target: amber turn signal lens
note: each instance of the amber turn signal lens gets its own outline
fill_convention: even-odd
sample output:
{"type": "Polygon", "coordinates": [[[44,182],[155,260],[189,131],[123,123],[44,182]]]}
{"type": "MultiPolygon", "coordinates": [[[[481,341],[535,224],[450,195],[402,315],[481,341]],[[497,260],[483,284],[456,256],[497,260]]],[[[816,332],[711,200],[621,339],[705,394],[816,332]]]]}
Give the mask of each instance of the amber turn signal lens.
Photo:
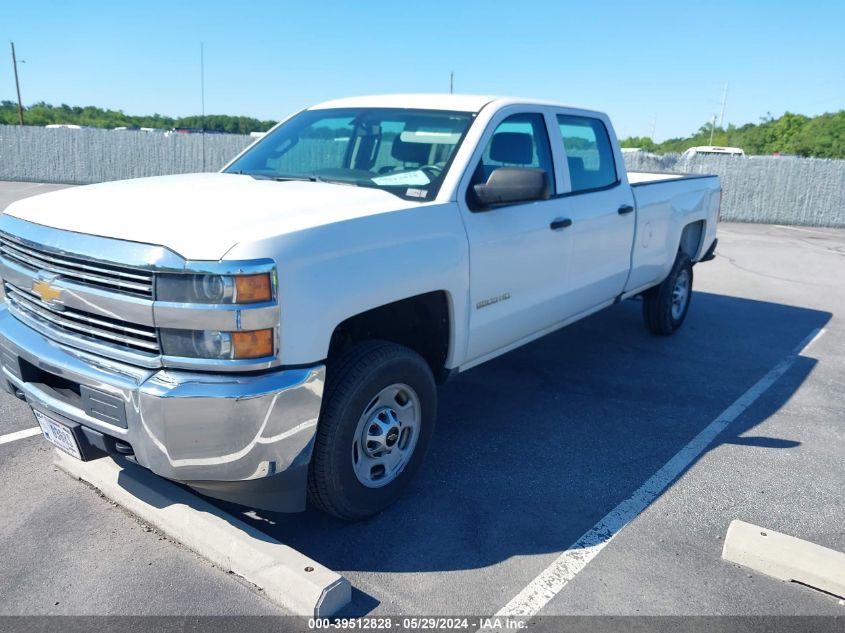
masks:
{"type": "Polygon", "coordinates": [[[266,329],[262,330],[231,333],[232,349],[232,358],[239,359],[257,358],[270,356],[274,353],[273,334],[273,329],[266,329]]]}
{"type": "Polygon", "coordinates": [[[254,303],[272,300],[272,292],[270,275],[266,273],[262,274],[235,276],[236,292],[236,302],[240,304],[243,303],[254,303]]]}

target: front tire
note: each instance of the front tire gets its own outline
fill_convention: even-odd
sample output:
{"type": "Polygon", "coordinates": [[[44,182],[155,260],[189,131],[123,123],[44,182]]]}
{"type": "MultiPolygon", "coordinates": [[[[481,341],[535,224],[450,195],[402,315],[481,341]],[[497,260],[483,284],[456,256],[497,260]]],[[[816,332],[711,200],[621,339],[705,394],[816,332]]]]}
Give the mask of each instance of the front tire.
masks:
{"type": "Polygon", "coordinates": [[[355,344],[329,365],[329,372],[309,474],[309,498],[318,509],[342,519],[357,520],[379,513],[395,501],[419,468],[431,439],[436,416],[437,396],[434,378],[428,364],[414,351],[391,342],[370,341],[355,344]]]}
{"type": "Polygon", "coordinates": [[[692,263],[688,255],[679,251],[672,269],[666,279],[660,284],[650,289],[643,294],[643,315],[646,326],[653,334],[667,336],[675,333],[682,325],[687,314],[692,294],[693,276],[692,263]]]}

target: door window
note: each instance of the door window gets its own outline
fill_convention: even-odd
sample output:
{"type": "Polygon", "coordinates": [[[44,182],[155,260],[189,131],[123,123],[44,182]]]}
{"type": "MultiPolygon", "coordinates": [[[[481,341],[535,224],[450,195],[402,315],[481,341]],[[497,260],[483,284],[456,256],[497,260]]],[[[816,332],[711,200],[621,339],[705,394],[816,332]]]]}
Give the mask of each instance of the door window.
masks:
{"type": "Polygon", "coordinates": [[[611,186],[617,182],[616,170],[612,147],[607,130],[600,120],[587,117],[557,115],[558,122],[566,153],[573,193],[611,186]]]}
{"type": "Polygon", "coordinates": [[[535,113],[525,113],[509,116],[498,125],[483,152],[472,179],[470,188],[472,192],[472,185],[486,182],[494,170],[503,167],[539,168],[546,172],[551,191],[554,194],[554,177],[549,140],[543,115],[535,113]]]}

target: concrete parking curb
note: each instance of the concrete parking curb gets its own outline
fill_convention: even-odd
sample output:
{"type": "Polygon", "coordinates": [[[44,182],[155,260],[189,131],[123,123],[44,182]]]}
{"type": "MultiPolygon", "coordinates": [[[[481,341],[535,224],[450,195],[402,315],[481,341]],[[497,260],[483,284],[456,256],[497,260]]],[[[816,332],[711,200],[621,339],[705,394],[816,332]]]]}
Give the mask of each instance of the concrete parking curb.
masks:
{"type": "Polygon", "coordinates": [[[224,570],[231,571],[258,587],[269,600],[295,615],[325,617],[334,614],[351,601],[351,585],[347,579],[219,509],[190,492],[131,463],[119,463],[108,458],[83,462],[57,451],[55,461],[56,465],[71,476],[89,483],[120,506],[224,570]]]}
{"type": "Polygon", "coordinates": [[[783,581],[796,581],[845,599],[845,554],[819,545],[735,519],[729,526],[724,543],[722,558],[783,581]]]}

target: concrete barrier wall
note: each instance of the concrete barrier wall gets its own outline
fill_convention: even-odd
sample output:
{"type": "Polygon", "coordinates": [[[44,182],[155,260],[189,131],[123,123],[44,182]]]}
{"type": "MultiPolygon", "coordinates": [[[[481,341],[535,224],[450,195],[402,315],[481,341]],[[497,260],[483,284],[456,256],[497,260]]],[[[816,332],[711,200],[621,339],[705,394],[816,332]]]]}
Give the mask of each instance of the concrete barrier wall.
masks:
{"type": "MultiPolygon", "coordinates": [[[[48,129],[37,127],[0,126],[0,180],[7,180],[82,184],[148,176],[218,170],[254,139],[240,135],[187,135],[89,129],[48,129]]],[[[678,155],[658,156],[629,152],[625,157],[627,168],[633,171],[665,171],[679,173],[713,173],[721,176],[724,192],[722,216],[725,220],[817,226],[845,227],[845,161],[801,158],[702,156],[683,158],[678,155]]]]}
{"type": "Polygon", "coordinates": [[[169,134],[148,132],[89,129],[49,129],[38,127],[0,126],[0,180],[9,180],[82,184],[141,177],[205,171],[217,171],[254,139],[244,135],[192,134],[169,134]]]}
{"type": "Polygon", "coordinates": [[[651,171],[681,173],[716,174],[720,176],[723,190],[722,219],[732,221],[816,226],[845,227],[845,160],[756,156],[747,158],[724,156],[700,156],[685,158],[676,154],[661,156],[645,154],[626,154],[625,159],[628,171],[651,171]]]}

